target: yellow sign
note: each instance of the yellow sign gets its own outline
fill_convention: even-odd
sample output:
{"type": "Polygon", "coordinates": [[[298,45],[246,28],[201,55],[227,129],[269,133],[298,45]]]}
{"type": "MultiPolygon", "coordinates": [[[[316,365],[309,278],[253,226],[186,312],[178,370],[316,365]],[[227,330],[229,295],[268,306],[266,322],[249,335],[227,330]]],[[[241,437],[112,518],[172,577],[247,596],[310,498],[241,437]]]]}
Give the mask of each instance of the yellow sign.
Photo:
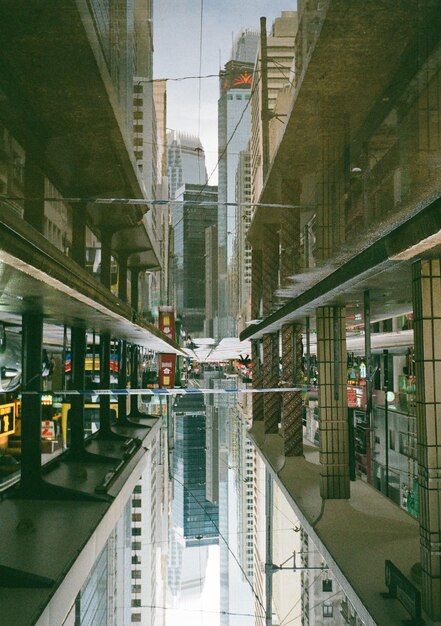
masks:
{"type": "Polygon", "coordinates": [[[15,431],[15,403],[6,404],[0,405],[0,435],[4,435],[13,434],[15,431]]]}

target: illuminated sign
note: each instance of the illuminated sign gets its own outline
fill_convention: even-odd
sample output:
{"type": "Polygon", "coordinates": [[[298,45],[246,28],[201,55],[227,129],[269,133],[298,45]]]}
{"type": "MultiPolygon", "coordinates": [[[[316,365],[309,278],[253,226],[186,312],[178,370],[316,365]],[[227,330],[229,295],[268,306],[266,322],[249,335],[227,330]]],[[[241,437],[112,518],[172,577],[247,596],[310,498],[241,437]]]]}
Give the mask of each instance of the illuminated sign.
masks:
{"type": "Polygon", "coordinates": [[[6,404],[0,405],[0,434],[3,435],[13,434],[15,431],[15,403],[6,404]]]}
{"type": "Polygon", "coordinates": [[[247,71],[242,71],[244,72],[226,73],[223,83],[223,87],[224,91],[231,89],[251,89],[253,81],[253,76],[251,72],[247,71]]]}

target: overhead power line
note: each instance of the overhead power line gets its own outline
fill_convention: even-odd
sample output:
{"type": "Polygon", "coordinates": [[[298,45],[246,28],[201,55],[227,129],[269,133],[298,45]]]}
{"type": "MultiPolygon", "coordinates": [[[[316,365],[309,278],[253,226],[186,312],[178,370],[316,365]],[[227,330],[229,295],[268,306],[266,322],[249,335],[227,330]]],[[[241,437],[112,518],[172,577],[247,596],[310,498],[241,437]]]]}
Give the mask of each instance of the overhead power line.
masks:
{"type": "Polygon", "coordinates": [[[220,202],[216,200],[190,200],[158,199],[132,198],[108,198],[86,197],[68,197],[64,198],[56,197],[24,197],[0,195],[0,200],[5,200],[18,202],[29,201],[62,202],[73,204],[83,203],[86,204],[114,204],[143,205],[164,206],[169,204],[178,205],[192,205],[196,204],[200,206],[229,206],[252,207],[276,208],[285,209],[314,209],[316,205],[306,204],[293,204],[271,203],[247,202],[220,202]]]}

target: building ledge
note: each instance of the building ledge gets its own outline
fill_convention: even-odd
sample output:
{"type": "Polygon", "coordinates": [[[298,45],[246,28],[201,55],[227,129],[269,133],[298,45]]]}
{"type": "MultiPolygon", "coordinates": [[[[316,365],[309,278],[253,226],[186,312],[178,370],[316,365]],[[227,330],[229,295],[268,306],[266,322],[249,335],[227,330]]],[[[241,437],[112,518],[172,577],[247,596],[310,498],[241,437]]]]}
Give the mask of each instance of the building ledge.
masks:
{"type": "Polygon", "coordinates": [[[398,600],[386,599],[380,594],[387,592],[385,584],[385,559],[390,559],[409,579],[411,566],[420,561],[418,521],[362,480],[351,482],[351,498],[347,500],[322,500],[319,490],[320,468],[317,449],[304,443],[304,457],[283,457],[283,438],[276,434],[271,435],[263,433],[263,422],[255,422],[249,434],[266,466],[288,500],[303,527],[321,553],[360,617],[367,626],[400,626],[409,616],[398,600]]]}
{"type": "Polygon", "coordinates": [[[0,309],[3,321],[20,324],[22,314],[28,312],[41,313],[45,319],[53,324],[81,325],[99,332],[105,332],[134,344],[147,347],[155,351],[181,353],[180,347],[166,336],[156,327],[148,323],[126,303],[115,296],[89,273],[56,248],[43,236],[22,220],[16,219],[5,209],[0,209],[0,233],[1,237],[0,258],[0,266],[3,270],[2,297],[0,301],[0,309]]]}
{"type": "MultiPolygon", "coordinates": [[[[117,522],[120,518],[135,486],[146,465],[146,450],[160,428],[161,420],[144,418],[141,422],[151,428],[130,428],[114,427],[115,432],[140,439],[142,444],[125,462],[112,486],[108,489],[109,501],[81,501],[35,500],[6,498],[0,502],[0,516],[2,520],[2,537],[3,543],[0,565],[4,567],[17,568],[29,573],[47,578],[55,582],[51,588],[38,588],[0,587],[0,612],[3,623],[9,626],[22,626],[33,624],[40,626],[55,626],[63,623],[71,608],[79,591],[117,522]]],[[[114,457],[116,463],[62,462],[45,477],[47,482],[83,492],[93,494],[111,468],[120,463],[123,456],[120,443],[101,441],[94,439],[88,447],[88,451],[114,457]]]]}
{"type": "MultiPolygon", "coordinates": [[[[313,313],[318,306],[332,305],[346,305],[350,302],[352,307],[357,308],[363,301],[363,291],[370,290],[372,321],[378,316],[383,318],[402,314],[412,309],[410,269],[412,262],[423,256],[439,255],[441,240],[441,200],[437,199],[412,215],[400,215],[398,224],[391,225],[389,230],[372,243],[366,240],[365,247],[339,264],[337,259],[330,259],[327,274],[325,267],[312,271],[308,280],[303,280],[296,294],[289,301],[263,320],[251,325],[239,335],[241,340],[262,337],[265,333],[278,331],[285,324],[313,313]]],[[[304,272],[303,277],[308,279],[308,274],[304,272]]]]}

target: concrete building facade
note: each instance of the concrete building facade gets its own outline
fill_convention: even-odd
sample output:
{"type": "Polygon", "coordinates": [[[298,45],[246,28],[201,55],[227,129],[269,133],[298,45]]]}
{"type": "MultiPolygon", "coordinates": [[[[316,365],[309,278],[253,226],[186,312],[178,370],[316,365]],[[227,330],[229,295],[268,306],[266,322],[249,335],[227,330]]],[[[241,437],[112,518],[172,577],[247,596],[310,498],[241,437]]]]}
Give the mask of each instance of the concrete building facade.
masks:
{"type": "MultiPolygon", "coordinates": [[[[438,280],[440,216],[437,168],[440,109],[438,99],[441,12],[438,3],[427,0],[411,5],[347,4],[332,0],[325,2],[299,2],[295,57],[295,82],[283,96],[290,99],[284,133],[278,137],[259,196],[260,202],[287,205],[276,212],[257,207],[248,236],[253,248],[252,319],[262,318],[240,335],[253,340],[253,384],[257,387],[279,384],[292,387],[310,380],[310,354],[302,354],[302,339],[316,331],[318,348],[317,381],[319,432],[319,451],[302,444],[302,402],[294,390],[283,393],[283,400],[254,401],[252,436],[275,480],[282,486],[300,521],[331,568],[359,620],[365,624],[394,625],[409,615],[435,625],[441,621],[441,593],[439,561],[439,442],[436,433],[438,341],[433,331],[438,321],[438,280]],[[416,443],[418,454],[419,519],[414,518],[352,474],[350,460],[353,441],[347,409],[353,401],[346,389],[347,347],[352,322],[360,315],[365,324],[366,437],[374,447],[373,396],[386,410],[400,389],[392,388],[393,373],[386,353],[382,361],[373,359],[371,333],[376,324],[411,313],[415,332],[412,384],[416,394],[416,443]],[[413,590],[415,602],[402,605],[396,597],[395,584],[413,590]],[[389,590],[395,599],[385,600],[378,593],[379,580],[389,590]],[[273,369],[280,355],[284,366],[280,379],[273,369]],[[309,484],[308,495],[301,485],[309,484]]],[[[386,426],[386,449],[395,449],[397,433],[386,426]]],[[[402,374],[409,377],[409,365],[402,374]]]]}

